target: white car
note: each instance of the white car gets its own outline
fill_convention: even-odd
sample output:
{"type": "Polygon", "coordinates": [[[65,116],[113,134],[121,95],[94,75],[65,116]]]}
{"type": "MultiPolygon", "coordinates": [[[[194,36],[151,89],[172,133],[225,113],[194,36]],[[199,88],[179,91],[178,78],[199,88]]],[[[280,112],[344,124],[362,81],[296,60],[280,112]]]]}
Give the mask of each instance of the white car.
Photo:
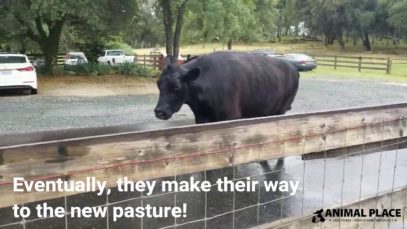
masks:
{"type": "Polygon", "coordinates": [[[114,65],[126,63],[135,63],[135,56],[126,56],[124,51],[122,50],[105,50],[102,56],[97,59],[98,63],[112,65],[114,65]]]}
{"type": "Polygon", "coordinates": [[[0,54],[0,89],[30,89],[31,94],[38,94],[37,77],[36,71],[26,55],[18,54],[0,54]]]}
{"type": "Polygon", "coordinates": [[[88,61],[84,53],[82,52],[70,52],[66,54],[64,61],[64,65],[72,65],[70,66],[81,64],[88,63],[88,61]]]}

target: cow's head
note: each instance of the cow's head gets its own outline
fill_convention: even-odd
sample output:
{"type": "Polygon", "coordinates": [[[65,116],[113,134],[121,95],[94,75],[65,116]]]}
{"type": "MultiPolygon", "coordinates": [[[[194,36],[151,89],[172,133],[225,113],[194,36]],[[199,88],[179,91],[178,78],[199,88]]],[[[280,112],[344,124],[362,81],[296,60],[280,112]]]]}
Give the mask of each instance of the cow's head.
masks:
{"type": "Polygon", "coordinates": [[[172,115],[180,110],[182,106],[185,102],[188,96],[189,84],[190,83],[198,78],[200,74],[200,69],[198,68],[186,69],[181,66],[174,64],[166,64],[160,77],[157,83],[158,88],[160,92],[159,97],[158,103],[154,111],[156,117],[163,120],[167,120],[172,117],[172,115]]]}

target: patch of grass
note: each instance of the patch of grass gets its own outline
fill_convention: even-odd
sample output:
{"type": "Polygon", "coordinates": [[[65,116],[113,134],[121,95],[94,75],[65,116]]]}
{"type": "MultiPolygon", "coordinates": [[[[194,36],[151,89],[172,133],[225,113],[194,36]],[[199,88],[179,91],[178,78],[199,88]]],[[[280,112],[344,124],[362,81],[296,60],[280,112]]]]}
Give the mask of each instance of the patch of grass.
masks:
{"type": "MultiPolygon", "coordinates": [[[[324,43],[320,41],[306,41],[289,39],[284,38],[282,42],[268,42],[247,44],[237,43],[233,44],[232,49],[236,51],[248,51],[256,49],[268,49],[280,53],[300,52],[305,53],[319,55],[346,55],[357,56],[388,57],[403,57],[407,58],[407,42],[402,42],[397,46],[390,43],[387,47],[387,40],[382,40],[376,39],[373,45],[372,43],[373,52],[365,52],[361,42],[357,42],[356,46],[351,42],[346,43],[346,47],[345,51],[340,50],[339,45],[336,44],[325,47],[324,43]]],[[[185,55],[189,54],[196,55],[210,53],[216,51],[226,50],[227,48],[226,44],[218,43],[204,43],[202,44],[185,45],[180,48],[180,54],[185,55]]],[[[143,49],[134,49],[135,53],[140,54],[148,54],[155,48],[147,48],[143,49]]],[[[165,52],[165,47],[159,47],[161,52],[165,52]]]]}
{"type": "Polygon", "coordinates": [[[125,63],[115,67],[115,69],[118,74],[125,75],[133,76],[148,77],[158,76],[158,71],[152,68],[148,68],[143,66],[131,63],[125,63]]]}
{"type": "MultiPolygon", "coordinates": [[[[303,77],[320,78],[324,79],[347,80],[373,80],[385,82],[403,83],[407,83],[407,75],[404,76],[391,74],[390,76],[383,71],[369,70],[364,70],[359,73],[357,69],[343,68],[337,68],[337,70],[332,69],[334,67],[320,66],[311,72],[305,72],[301,73],[302,78],[303,77]]],[[[407,64],[406,66],[406,74],[407,72],[407,64]]]]}

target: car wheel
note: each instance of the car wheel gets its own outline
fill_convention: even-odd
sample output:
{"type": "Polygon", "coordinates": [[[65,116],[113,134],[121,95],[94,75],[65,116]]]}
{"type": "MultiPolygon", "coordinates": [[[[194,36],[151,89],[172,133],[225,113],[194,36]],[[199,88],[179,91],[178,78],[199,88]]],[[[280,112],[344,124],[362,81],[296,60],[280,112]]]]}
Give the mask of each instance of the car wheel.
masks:
{"type": "Polygon", "coordinates": [[[38,89],[31,89],[31,94],[34,95],[38,94],[38,89]]]}

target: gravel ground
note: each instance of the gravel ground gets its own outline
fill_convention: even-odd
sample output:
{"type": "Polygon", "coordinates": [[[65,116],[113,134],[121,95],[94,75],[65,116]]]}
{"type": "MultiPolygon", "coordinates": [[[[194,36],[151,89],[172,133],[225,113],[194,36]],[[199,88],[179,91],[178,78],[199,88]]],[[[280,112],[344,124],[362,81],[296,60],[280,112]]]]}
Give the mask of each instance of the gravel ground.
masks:
{"type": "MultiPolygon", "coordinates": [[[[0,134],[31,132],[43,130],[111,126],[151,122],[157,121],[152,111],[157,101],[157,95],[152,94],[148,95],[123,95],[99,97],[84,97],[36,96],[0,95],[0,134]]],[[[386,84],[378,82],[356,81],[343,80],[339,81],[319,79],[302,78],[300,89],[291,113],[295,113],[363,106],[402,102],[407,102],[407,85],[386,84]]],[[[174,116],[174,120],[192,119],[193,115],[185,105],[180,112],[174,116]]]]}

